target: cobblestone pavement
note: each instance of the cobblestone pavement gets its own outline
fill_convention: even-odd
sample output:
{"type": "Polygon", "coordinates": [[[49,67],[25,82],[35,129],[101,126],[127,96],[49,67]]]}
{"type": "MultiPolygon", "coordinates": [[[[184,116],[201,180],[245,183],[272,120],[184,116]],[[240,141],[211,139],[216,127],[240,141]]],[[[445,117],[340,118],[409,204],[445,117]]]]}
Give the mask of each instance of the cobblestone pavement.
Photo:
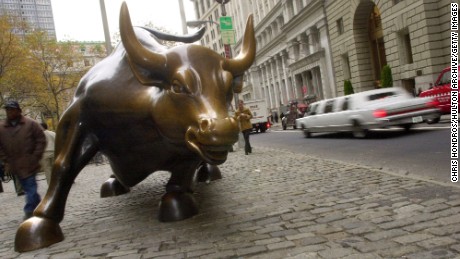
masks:
{"type": "MultiPolygon", "coordinates": [[[[126,195],[103,199],[99,198],[99,187],[111,173],[109,165],[87,166],[79,176],[70,193],[65,217],[61,225],[66,240],[46,248],[21,254],[14,252],[14,236],[22,217],[23,197],[16,197],[11,183],[4,184],[5,192],[0,194],[0,258],[346,258],[460,258],[460,190],[458,186],[441,184],[403,177],[356,165],[312,158],[305,155],[276,150],[255,147],[255,152],[247,157],[240,151],[230,153],[228,161],[222,166],[223,179],[206,184],[201,183],[196,186],[196,197],[200,207],[200,214],[188,220],[171,223],[160,223],[157,218],[159,201],[169,174],[165,172],[156,172],[126,195]]],[[[41,195],[46,191],[46,181],[42,179],[39,183],[41,195]]]]}

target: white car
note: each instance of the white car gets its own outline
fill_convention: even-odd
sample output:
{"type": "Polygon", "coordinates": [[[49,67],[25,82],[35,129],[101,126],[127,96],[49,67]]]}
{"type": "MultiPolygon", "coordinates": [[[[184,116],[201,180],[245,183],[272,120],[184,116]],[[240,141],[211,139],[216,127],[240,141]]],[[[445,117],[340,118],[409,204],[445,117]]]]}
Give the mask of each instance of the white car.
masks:
{"type": "Polygon", "coordinates": [[[413,124],[420,123],[440,116],[440,111],[437,107],[437,100],[430,98],[415,98],[402,88],[399,87],[385,88],[367,91],[345,96],[320,101],[310,104],[305,116],[296,120],[296,127],[304,132],[305,137],[310,137],[313,132],[352,132],[354,137],[361,138],[365,137],[368,130],[393,126],[402,126],[407,132],[411,128],[413,124]]]}

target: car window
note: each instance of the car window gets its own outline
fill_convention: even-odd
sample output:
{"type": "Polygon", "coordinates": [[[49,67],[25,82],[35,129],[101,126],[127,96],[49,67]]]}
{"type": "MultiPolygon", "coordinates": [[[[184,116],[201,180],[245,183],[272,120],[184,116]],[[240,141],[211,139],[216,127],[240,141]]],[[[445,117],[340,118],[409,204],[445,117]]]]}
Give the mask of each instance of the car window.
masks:
{"type": "Polygon", "coordinates": [[[438,84],[439,85],[450,84],[451,82],[451,71],[446,71],[442,76],[439,81],[438,84]]]}
{"type": "Polygon", "coordinates": [[[397,94],[396,92],[392,91],[387,91],[389,92],[384,92],[370,95],[368,96],[368,100],[373,101],[373,100],[377,100],[393,96],[396,96],[397,94]]]}
{"type": "Polygon", "coordinates": [[[326,103],[324,113],[329,113],[333,111],[334,101],[335,100],[328,100],[326,103]]]}
{"type": "Polygon", "coordinates": [[[342,110],[344,111],[349,109],[349,98],[345,98],[342,104],[341,110],[342,110]]]}
{"type": "Polygon", "coordinates": [[[309,105],[305,114],[305,116],[311,115],[315,115],[316,114],[316,110],[318,106],[318,104],[311,104],[313,105],[309,105]]]}

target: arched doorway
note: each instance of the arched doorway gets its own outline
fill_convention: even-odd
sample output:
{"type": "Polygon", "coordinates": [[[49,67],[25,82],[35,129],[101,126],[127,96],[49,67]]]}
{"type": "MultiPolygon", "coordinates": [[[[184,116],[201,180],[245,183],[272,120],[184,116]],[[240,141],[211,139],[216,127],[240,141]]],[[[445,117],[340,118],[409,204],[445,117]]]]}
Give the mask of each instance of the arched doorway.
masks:
{"type": "Polygon", "coordinates": [[[381,70],[383,66],[387,64],[384,43],[382,26],[381,19],[380,11],[375,4],[373,10],[371,13],[369,19],[369,36],[371,52],[371,56],[373,63],[373,68],[375,83],[378,86],[380,86],[381,74],[381,70]]]}
{"type": "Polygon", "coordinates": [[[377,5],[373,2],[369,0],[363,1],[357,6],[353,21],[354,36],[356,49],[356,56],[358,64],[358,82],[360,82],[362,87],[369,89],[380,87],[380,73],[383,66],[387,64],[384,42],[384,36],[381,19],[381,13],[377,5]]]}

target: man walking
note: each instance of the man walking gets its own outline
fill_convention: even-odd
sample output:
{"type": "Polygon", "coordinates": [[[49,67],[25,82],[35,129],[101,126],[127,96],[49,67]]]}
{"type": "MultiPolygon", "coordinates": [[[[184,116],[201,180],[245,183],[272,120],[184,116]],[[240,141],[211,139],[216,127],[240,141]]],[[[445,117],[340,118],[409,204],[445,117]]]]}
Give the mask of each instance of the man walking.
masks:
{"type": "Polygon", "coordinates": [[[24,207],[25,219],[31,217],[34,210],[41,201],[41,199],[37,191],[36,173],[41,169],[39,163],[44,151],[46,144],[46,138],[42,128],[39,123],[22,115],[22,111],[17,101],[8,101],[5,106],[7,116],[6,120],[0,123],[0,158],[9,165],[11,172],[18,176],[20,182],[25,192],[26,202],[24,207]]]}
{"type": "Polygon", "coordinates": [[[252,130],[252,125],[250,121],[250,120],[253,116],[250,110],[244,106],[244,101],[239,99],[238,108],[235,113],[235,118],[239,121],[240,129],[243,134],[245,143],[245,154],[247,155],[252,152],[252,148],[250,144],[249,137],[250,133],[252,130]]]}

